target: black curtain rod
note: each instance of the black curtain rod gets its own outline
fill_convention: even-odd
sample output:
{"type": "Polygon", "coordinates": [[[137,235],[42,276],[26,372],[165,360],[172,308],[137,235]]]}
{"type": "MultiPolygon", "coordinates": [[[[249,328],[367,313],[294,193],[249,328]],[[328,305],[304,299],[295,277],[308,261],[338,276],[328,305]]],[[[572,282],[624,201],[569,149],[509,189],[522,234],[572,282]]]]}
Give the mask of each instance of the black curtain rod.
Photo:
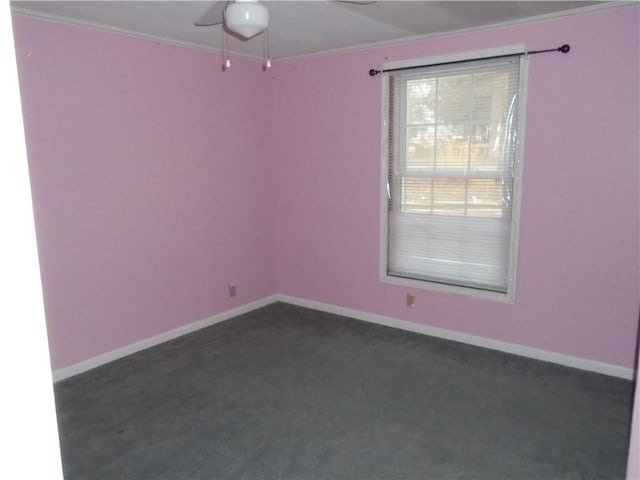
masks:
{"type": "Polygon", "coordinates": [[[415,69],[421,68],[454,64],[465,63],[480,60],[485,60],[502,58],[543,53],[554,52],[568,53],[570,50],[570,45],[566,44],[556,48],[508,54],[461,60],[436,63],[432,64],[420,65],[413,66],[379,70],[373,69],[369,70],[369,75],[373,77],[381,73],[391,72],[415,69]]]}

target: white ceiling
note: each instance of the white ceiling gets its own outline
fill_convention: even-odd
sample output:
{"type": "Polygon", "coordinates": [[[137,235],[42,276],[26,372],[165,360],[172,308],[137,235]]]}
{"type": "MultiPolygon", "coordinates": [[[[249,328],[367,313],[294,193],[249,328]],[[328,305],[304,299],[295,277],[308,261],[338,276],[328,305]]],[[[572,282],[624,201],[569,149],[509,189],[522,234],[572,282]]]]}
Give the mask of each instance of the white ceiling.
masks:
{"type": "MultiPolygon", "coordinates": [[[[331,1],[287,1],[265,0],[270,16],[269,36],[271,55],[274,60],[282,60],[334,51],[482,28],[493,25],[516,23],[618,6],[627,2],[579,1],[407,1],[387,0],[361,5],[331,1]]],[[[207,50],[220,51],[222,46],[222,30],[220,25],[209,27],[197,27],[193,24],[211,7],[214,1],[16,1],[11,3],[13,12],[51,20],[83,25],[207,50]]],[[[263,34],[246,41],[229,36],[229,50],[232,55],[262,58],[263,34]]]]}

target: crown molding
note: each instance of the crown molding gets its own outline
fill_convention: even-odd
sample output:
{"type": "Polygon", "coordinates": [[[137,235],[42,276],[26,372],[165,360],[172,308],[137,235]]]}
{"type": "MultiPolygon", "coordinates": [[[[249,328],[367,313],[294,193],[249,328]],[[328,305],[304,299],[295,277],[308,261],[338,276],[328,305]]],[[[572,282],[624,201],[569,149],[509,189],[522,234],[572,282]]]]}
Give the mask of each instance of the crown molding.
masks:
{"type": "MultiPolygon", "coordinates": [[[[565,18],[580,15],[598,13],[615,9],[640,5],[640,0],[622,0],[552,13],[480,26],[436,33],[410,36],[397,39],[358,45],[287,57],[272,57],[273,63],[284,63],[313,58],[352,53],[372,49],[389,47],[432,39],[461,35],[540,22],[565,18]]],[[[11,3],[11,13],[50,22],[68,25],[141,39],[163,44],[223,55],[223,49],[198,43],[179,40],[157,35],[148,34],[89,21],[31,10],[11,3]]],[[[228,54],[234,57],[251,61],[262,62],[262,57],[229,49],[228,54]]]]}
{"type": "Polygon", "coordinates": [[[276,58],[278,63],[284,63],[313,58],[352,53],[371,49],[391,47],[404,44],[440,38],[481,32],[491,30],[536,23],[582,15],[599,13],[624,7],[640,6],[640,0],[621,0],[616,1],[552,13],[480,26],[429,34],[415,35],[392,40],[362,44],[357,46],[337,48],[315,53],[276,58]]]}
{"type": "MultiPolygon", "coordinates": [[[[197,43],[174,39],[162,36],[149,34],[107,25],[91,21],[76,19],[69,17],[34,11],[23,7],[15,6],[12,3],[11,9],[12,13],[18,15],[45,21],[72,26],[84,28],[92,30],[141,39],[162,44],[223,55],[223,50],[219,48],[197,43]]],[[[236,58],[262,62],[262,58],[233,50],[229,50],[228,54],[236,58]]]]}

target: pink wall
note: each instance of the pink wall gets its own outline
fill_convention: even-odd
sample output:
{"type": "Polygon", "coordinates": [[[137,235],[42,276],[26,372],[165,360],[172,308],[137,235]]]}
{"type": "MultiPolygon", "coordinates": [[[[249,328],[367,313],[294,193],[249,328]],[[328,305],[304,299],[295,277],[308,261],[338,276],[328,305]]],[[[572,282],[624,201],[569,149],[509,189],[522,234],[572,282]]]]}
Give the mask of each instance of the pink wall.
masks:
{"type": "Polygon", "coordinates": [[[425,41],[407,45],[299,61],[277,66],[275,88],[276,124],[274,146],[280,181],[277,191],[277,290],[287,294],[470,334],[633,368],[638,322],[639,116],[638,7],[425,41]],[[380,116],[380,79],[367,76],[368,69],[390,61],[524,43],[537,50],[571,43],[572,53],[531,56],[529,83],[518,293],[517,304],[509,305],[417,290],[415,309],[404,307],[405,288],[382,284],[378,281],[380,116]]]}
{"type": "Polygon", "coordinates": [[[256,63],[235,61],[232,71],[221,73],[216,55],[16,16],[14,22],[53,367],[61,368],[277,292],[627,367],[633,367],[639,286],[638,89],[638,7],[603,13],[282,64],[266,75],[256,63]],[[572,43],[572,52],[531,57],[518,295],[517,304],[509,305],[417,290],[415,309],[403,307],[405,289],[378,282],[380,78],[371,79],[366,72],[386,61],[523,43],[537,49],[572,43]],[[240,286],[237,298],[227,299],[226,284],[233,280],[240,286]]]}
{"type": "Polygon", "coordinates": [[[636,350],[636,357],[635,386],[634,401],[632,411],[632,419],[631,424],[629,452],[627,468],[627,480],[640,480],[640,388],[638,388],[638,381],[640,377],[638,370],[640,367],[640,331],[638,337],[638,346],[636,350]]]}
{"type": "Polygon", "coordinates": [[[221,72],[219,57],[201,52],[15,16],[14,24],[47,317],[53,369],[61,368],[274,293],[273,247],[259,232],[268,232],[272,226],[270,144],[271,87],[257,64],[235,60],[231,72],[221,72]],[[238,283],[238,297],[227,298],[227,282],[238,283]]]}
{"type": "MultiPolygon", "coordinates": [[[[272,75],[265,75],[255,64],[236,60],[232,71],[222,74],[217,56],[104,33],[15,17],[14,25],[52,363],[55,370],[278,292],[627,367],[634,367],[639,289],[639,47],[639,9],[635,7],[604,13],[278,65],[272,75]],[[514,306],[416,290],[416,309],[402,307],[406,289],[378,283],[380,80],[367,77],[368,69],[392,60],[524,43],[536,49],[571,43],[572,53],[531,58],[518,296],[514,306]],[[239,284],[239,296],[229,300],[225,287],[230,280],[239,284]]],[[[640,394],[636,393],[628,478],[638,478],[638,414],[640,394]]]]}
{"type": "MultiPolygon", "coordinates": [[[[636,382],[632,418],[630,440],[628,463],[627,470],[627,480],[640,480],[640,390],[638,387],[638,373],[636,369],[636,382]]],[[[636,368],[640,367],[640,350],[639,348],[636,358],[636,368]]]]}

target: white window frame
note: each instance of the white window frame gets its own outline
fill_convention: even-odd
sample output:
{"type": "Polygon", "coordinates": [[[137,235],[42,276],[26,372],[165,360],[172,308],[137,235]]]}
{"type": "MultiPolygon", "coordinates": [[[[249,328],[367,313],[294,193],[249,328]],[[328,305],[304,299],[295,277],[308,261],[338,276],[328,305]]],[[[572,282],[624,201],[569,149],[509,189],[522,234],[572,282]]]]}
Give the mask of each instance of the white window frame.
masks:
{"type": "MultiPolygon", "coordinates": [[[[513,196],[508,281],[506,293],[485,290],[388,275],[388,160],[388,94],[388,76],[382,76],[382,103],[380,192],[380,225],[379,278],[381,282],[416,289],[423,289],[439,292],[466,296],[474,298],[514,304],[516,300],[517,271],[521,207],[524,146],[526,126],[525,125],[527,100],[528,72],[528,56],[524,53],[520,58],[520,76],[518,116],[518,131],[514,170],[513,196]]],[[[384,63],[383,70],[466,60],[470,60],[502,55],[519,54],[528,50],[525,44],[497,48],[384,63]]]]}

